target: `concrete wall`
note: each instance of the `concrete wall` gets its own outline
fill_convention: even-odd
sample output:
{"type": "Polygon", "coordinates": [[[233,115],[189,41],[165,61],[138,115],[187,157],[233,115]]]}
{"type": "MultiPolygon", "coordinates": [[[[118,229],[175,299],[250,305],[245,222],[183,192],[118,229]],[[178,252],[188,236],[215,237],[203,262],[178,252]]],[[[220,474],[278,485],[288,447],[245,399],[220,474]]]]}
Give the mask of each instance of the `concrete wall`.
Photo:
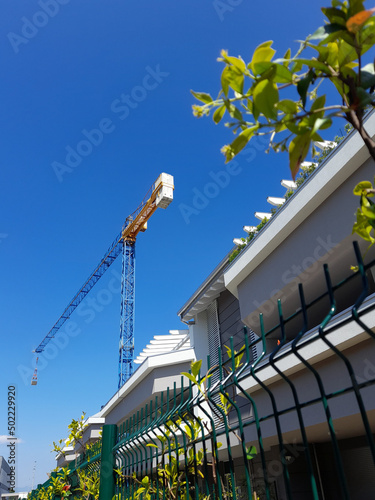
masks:
{"type": "Polygon", "coordinates": [[[208,332],[207,315],[206,310],[202,312],[197,314],[194,319],[196,324],[189,326],[190,338],[190,343],[195,352],[196,358],[198,360],[202,360],[202,371],[203,373],[207,371],[207,356],[209,352],[208,337],[208,332]]]}

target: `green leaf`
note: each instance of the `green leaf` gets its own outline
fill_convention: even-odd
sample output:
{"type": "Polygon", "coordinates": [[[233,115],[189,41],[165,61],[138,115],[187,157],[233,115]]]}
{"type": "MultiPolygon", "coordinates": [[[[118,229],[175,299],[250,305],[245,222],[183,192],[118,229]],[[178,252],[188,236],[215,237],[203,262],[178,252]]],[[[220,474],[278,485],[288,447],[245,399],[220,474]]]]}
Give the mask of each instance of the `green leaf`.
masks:
{"type": "Polygon", "coordinates": [[[308,89],[310,84],[314,77],[314,73],[311,69],[306,76],[300,80],[297,84],[297,90],[301,98],[302,104],[303,104],[303,108],[305,108],[308,89]]]}
{"type": "Polygon", "coordinates": [[[328,50],[327,55],[325,59],[325,63],[329,66],[336,68],[338,65],[338,51],[339,53],[338,42],[334,41],[327,44],[327,48],[328,50]]]}
{"type": "Polygon", "coordinates": [[[346,42],[347,41],[342,40],[339,46],[338,59],[338,64],[340,68],[353,61],[357,58],[357,55],[355,47],[354,47],[346,42]]]}
{"type": "Polygon", "coordinates": [[[223,50],[222,49],[221,54],[222,60],[226,62],[226,63],[235,67],[238,71],[242,73],[246,73],[247,71],[246,65],[244,61],[240,58],[233,57],[228,55],[227,51],[223,50]]]}
{"type": "Polygon", "coordinates": [[[366,241],[368,241],[372,244],[374,244],[375,240],[370,234],[373,228],[371,222],[362,212],[360,208],[358,208],[356,213],[357,219],[353,226],[352,234],[357,233],[360,237],[366,241]]]}
{"type": "Polygon", "coordinates": [[[375,204],[370,200],[369,200],[367,196],[362,195],[361,198],[361,209],[364,216],[370,219],[375,219],[375,204]]]}
{"type": "Polygon", "coordinates": [[[271,48],[271,46],[273,42],[271,41],[267,41],[258,46],[255,50],[253,54],[252,60],[250,64],[251,69],[255,74],[254,64],[255,66],[258,62],[259,63],[267,61],[271,61],[273,57],[276,52],[275,50],[271,48]]]}
{"type": "Polygon", "coordinates": [[[243,74],[239,74],[235,72],[230,72],[230,77],[229,84],[232,89],[236,92],[240,94],[243,94],[244,79],[244,75],[243,74]]]}
{"type": "Polygon", "coordinates": [[[213,100],[211,96],[209,94],[200,92],[195,92],[191,90],[192,95],[197,99],[202,102],[207,104],[213,102],[213,100]]]}
{"type": "Polygon", "coordinates": [[[250,446],[246,451],[246,456],[248,460],[251,460],[256,457],[257,453],[256,447],[254,446],[250,446]]]}
{"type": "Polygon", "coordinates": [[[362,181],[356,185],[353,191],[353,194],[359,196],[361,196],[365,190],[370,189],[373,187],[371,182],[369,181],[362,181]]]}
{"type": "Polygon", "coordinates": [[[243,119],[242,114],[235,105],[231,104],[227,105],[226,104],[226,108],[231,117],[241,122],[243,121],[243,119]]]}
{"type": "Polygon", "coordinates": [[[190,380],[195,384],[197,384],[197,381],[195,377],[191,374],[187,372],[181,372],[181,376],[182,375],[186,377],[190,380]]]}
{"type": "Polygon", "coordinates": [[[254,73],[255,73],[268,79],[272,80],[276,83],[291,83],[293,80],[293,75],[291,71],[286,67],[282,64],[278,64],[275,62],[263,61],[258,63],[254,64],[254,73]],[[268,70],[272,70],[272,74],[265,74],[268,70]]]}
{"type": "Polygon", "coordinates": [[[276,85],[272,82],[266,79],[259,82],[256,86],[253,93],[253,99],[255,107],[268,119],[277,119],[277,111],[275,105],[279,100],[279,93],[276,85]]]}
{"type": "Polygon", "coordinates": [[[291,49],[289,48],[284,55],[283,60],[284,58],[284,63],[283,61],[284,66],[287,66],[288,65],[288,61],[291,57],[291,49]]]}
{"type": "Polygon", "coordinates": [[[306,157],[310,146],[311,140],[310,131],[301,135],[297,135],[289,144],[289,165],[293,180],[294,180],[302,162],[303,162],[306,157]]]}
{"type": "Polygon", "coordinates": [[[364,0],[350,0],[349,3],[349,9],[348,13],[349,17],[354,15],[363,10],[364,10],[364,0]]]}
{"type": "Polygon", "coordinates": [[[311,111],[315,111],[318,109],[324,108],[326,97],[325,95],[318,97],[313,103],[311,107],[311,111]]]}
{"type": "Polygon", "coordinates": [[[152,443],[149,443],[145,445],[148,447],[153,447],[158,448],[158,446],[152,443]]]}
{"type": "Polygon", "coordinates": [[[289,99],[285,99],[280,101],[276,104],[276,108],[281,111],[287,114],[296,114],[298,111],[298,107],[297,103],[289,99]]]}
{"type": "Polygon", "coordinates": [[[309,67],[311,69],[315,69],[321,71],[327,75],[331,75],[331,71],[329,67],[327,65],[320,61],[316,59],[312,58],[312,59],[299,58],[297,59],[293,59],[293,61],[298,62],[309,67]]]}
{"type": "Polygon", "coordinates": [[[313,34],[308,37],[308,40],[318,40],[322,41],[327,39],[332,34],[338,36],[336,37],[340,37],[339,32],[344,30],[341,24],[332,23],[334,24],[332,24],[327,24],[317,29],[313,34]]]}
{"type": "Polygon", "coordinates": [[[192,361],[191,364],[191,371],[193,376],[197,378],[199,374],[200,369],[202,364],[202,360],[198,360],[196,361],[192,361]]]}
{"type": "Polygon", "coordinates": [[[223,105],[216,109],[213,115],[213,121],[217,124],[220,122],[223,117],[225,113],[226,107],[227,106],[223,105]]]}
{"type": "Polygon", "coordinates": [[[321,9],[325,16],[329,19],[330,23],[335,24],[345,25],[347,18],[347,17],[343,11],[339,9],[335,8],[323,8],[321,9]]]}
{"type": "Polygon", "coordinates": [[[239,134],[230,145],[231,151],[233,155],[229,160],[227,156],[227,162],[229,161],[243,149],[247,144],[258,128],[257,126],[246,129],[239,134]]]}
{"type": "Polygon", "coordinates": [[[367,91],[360,87],[357,87],[356,90],[357,97],[359,98],[359,103],[360,107],[364,108],[369,104],[371,104],[375,102],[375,94],[373,93],[371,94],[367,92],[367,91]]]}
{"type": "MultiPolygon", "coordinates": [[[[375,18],[371,18],[367,23],[367,25],[362,29],[361,34],[361,42],[362,46],[361,55],[362,55],[374,46],[375,42],[375,18]]],[[[354,38],[357,38],[354,36],[353,34],[354,38]]]]}
{"type": "Polygon", "coordinates": [[[316,119],[311,133],[312,135],[316,133],[319,130],[323,130],[329,128],[332,124],[332,119],[328,117],[324,117],[326,118],[318,118],[316,119]]]}
{"type": "Polygon", "coordinates": [[[221,77],[221,84],[223,92],[226,97],[228,96],[229,86],[229,67],[227,66],[223,69],[221,77]]]}

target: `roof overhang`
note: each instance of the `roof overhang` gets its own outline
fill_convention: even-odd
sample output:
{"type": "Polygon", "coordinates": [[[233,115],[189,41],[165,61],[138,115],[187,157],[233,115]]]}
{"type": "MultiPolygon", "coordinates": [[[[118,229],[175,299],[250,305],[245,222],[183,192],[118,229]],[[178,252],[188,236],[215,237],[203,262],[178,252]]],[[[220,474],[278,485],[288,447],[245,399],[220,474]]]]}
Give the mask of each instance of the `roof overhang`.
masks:
{"type": "MultiPolygon", "coordinates": [[[[225,287],[238,298],[238,286],[246,278],[273,252],[286,240],[297,227],[303,222],[351,175],[369,158],[369,153],[358,133],[352,132],[335,149],[324,163],[304,183],[287,203],[285,203],[259,234],[248,245],[224,272],[225,287]]],[[[375,113],[371,112],[365,123],[366,129],[371,136],[375,136],[375,113]]]]}
{"type": "Polygon", "coordinates": [[[191,320],[200,312],[206,309],[211,302],[220,295],[221,292],[225,290],[223,273],[229,262],[229,257],[232,252],[232,250],[218,265],[210,274],[197,290],[177,313],[180,317],[181,321],[186,322],[191,320]]]}
{"type": "Polygon", "coordinates": [[[127,381],[100,411],[95,415],[98,417],[105,417],[125,398],[155,369],[165,366],[177,365],[195,360],[195,352],[193,348],[188,348],[148,357],[145,360],[127,381]]]}

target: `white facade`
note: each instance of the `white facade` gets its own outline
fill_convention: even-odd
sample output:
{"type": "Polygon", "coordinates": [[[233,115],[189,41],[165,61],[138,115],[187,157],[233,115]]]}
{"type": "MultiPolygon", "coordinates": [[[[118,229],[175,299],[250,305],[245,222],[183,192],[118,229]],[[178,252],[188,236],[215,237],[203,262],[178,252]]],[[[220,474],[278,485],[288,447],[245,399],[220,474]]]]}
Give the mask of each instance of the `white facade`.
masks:
{"type": "MultiPolygon", "coordinates": [[[[178,313],[183,321],[189,322],[193,346],[197,346],[197,357],[204,359],[204,352],[214,355],[212,346],[229,346],[231,337],[235,349],[243,347],[245,336],[250,343],[261,338],[259,314],[263,317],[267,351],[256,369],[257,381],[252,375],[241,381],[242,389],[253,398],[259,415],[270,415],[275,410],[264,386],[272,392],[278,411],[286,413],[280,419],[284,439],[298,448],[301,442],[301,428],[296,412],[287,411],[296,404],[290,384],[294,386],[301,403],[305,403],[303,420],[315,467],[322,476],[318,488],[323,498],[341,498],[334,491],[339,489],[334,470],[330,433],[321,401],[323,396],[313,372],[307,364],[318,372],[324,390],[329,395],[353,386],[347,366],[337,353],[343,354],[353,370],[358,384],[375,379],[375,341],[362,325],[353,320],[352,311],[363,290],[360,277],[335,290],[336,309],[333,317],[320,332],[319,327],[330,312],[330,304],[327,295],[309,307],[306,331],[298,342],[298,352],[305,363],[294,354],[293,344],[303,325],[299,284],[303,285],[306,302],[311,302],[328,290],[323,266],[327,264],[333,287],[352,274],[350,267],[357,264],[352,242],[357,241],[363,255],[369,245],[351,232],[360,198],[353,195],[353,187],[361,181],[374,179],[374,163],[358,134],[351,133],[277,212],[230,265],[227,256],[178,313]],[[276,353],[273,367],[269,355],[276,349],[283,337],[280,328],[279,301],[284,319],[291,318],[285,326],[286,341],[276,353]],[[217,309],[218,337],[213,341],[208,319],[212,308],[217,309]],[[288,377],[289,384],[284,380],[275,367],[288,377]]],[[[351,499],[375,498],[375,470],[358,401],[351,389],[328,401],[329,409],[341,451],[343,467],[348,478],[351,499]],[[356,457],[355,463],[351,463],[351,457],[356,457]]],[[[375,266],[365,272],[369,287],[361,307],[361,320],[370,331],[375,331],[375,266]]],[[[279,440],[274,421],[270,418],[262,427],[262,437],[268,456],[268,464],[280,465],[278,446],[279,440]]],[[[308,498],[308,478],[301,475],[302,452],[290,455],[290,472],[297,499],[308,498]]],[[[359,390],[372,434],[375,434],[375,387],[370,383],[359,390]]],[[[280,472],[274,473],[275,498],[284,499],[286,494],[280,472]]],[[[254,419],[251,405],[238,393],[243,418],[254,419]]],[[[257,445],[256,426],[249,426],[246,431],[247,445],[257,445]]],[[[371,135],[375,136],[375,114],[371,113],[365,127],[371,135]]],[[[262,354],[261,340],[252,346],[253,363],[262,354]]],[[[365,264],[375,258],[375,252],[374,247],[366,253],[365,264]]],[[[244,224],[251,224],[252,220],[244,220],[244,224]]],[[[231,452],[236,456],[235,444],[231,452]]]]}

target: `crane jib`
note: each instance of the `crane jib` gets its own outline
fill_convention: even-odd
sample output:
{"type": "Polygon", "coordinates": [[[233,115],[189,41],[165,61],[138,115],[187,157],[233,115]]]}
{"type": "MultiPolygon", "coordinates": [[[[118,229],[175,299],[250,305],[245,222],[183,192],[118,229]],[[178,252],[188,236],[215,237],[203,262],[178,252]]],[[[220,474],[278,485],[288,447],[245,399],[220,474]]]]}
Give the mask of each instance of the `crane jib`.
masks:
{"type": "Polygon", "coordinates": [[[83,286],[71,301],[55,324],[35,350],[36,353],[41,353],[49,342],[49,341],[53,339],[55,335],[64,324],[88,293],[102,276],[105,272],[116,259],[122,250],[122,238],[121,233],[113,242],[100,262],[83,286]]]}

